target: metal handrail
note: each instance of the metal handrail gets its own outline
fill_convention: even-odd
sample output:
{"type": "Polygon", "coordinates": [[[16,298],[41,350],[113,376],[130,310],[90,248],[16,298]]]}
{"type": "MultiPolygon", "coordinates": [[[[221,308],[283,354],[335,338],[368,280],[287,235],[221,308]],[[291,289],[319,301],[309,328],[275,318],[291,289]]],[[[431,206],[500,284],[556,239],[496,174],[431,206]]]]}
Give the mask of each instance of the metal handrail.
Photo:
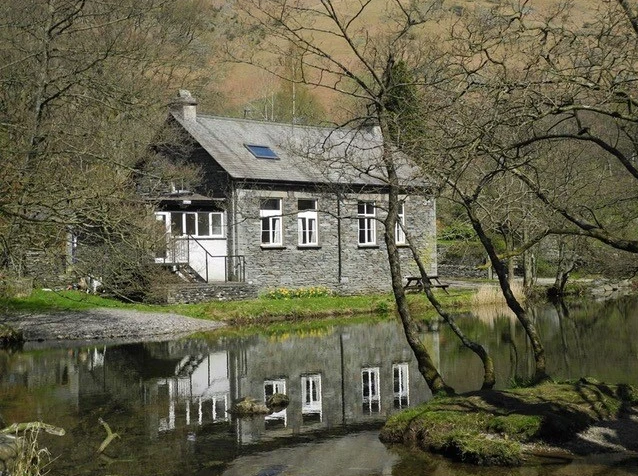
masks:
{"type": "Polygon", "coordinates": [[[166,257],[160,258],[164,264],[173,264],[190,263],[190,247],[188,246],[188,242],[184,240],[180,240],[175,237],[170,237],[169,242],[166,247],[166,257]],[[178,243],[186,243],[185,247],[181,246],[178,251],[178,243]],[[177,258],[184,256],[186,258],[179,259],[177,258]]]}
{"type": "Polygon", "coordinates": [[[167,247],[166,257],[163,258],[163,263],[175,265],[182,264],[191,264],[190,242],[192,241],[204,252],[205,258],[205,276],[201,276],[207,283],[209,279],[209,267],[210,259],[224,259],[224,282],[232,281],[241,282],[245,281],[245,255],[212,255],[198,239],[191,235],[184,235],[171,238],[167,247]]]}
{"type": "Polygon", "coordinates": [[[197,238],[191,235],[187,235],[187,241],[193,240],[204,252],[206,257],[205,268],[205,281],[208,282],[209,274],[209,258],[224,258],[224,263],[225,267],[224,272],[224,281],[229,283],[231,275],[229,271],[230,260],[236,258],[239,260],[239,264],[233,267],[233,272],[232,276],[236,276],[236,272],[239,267],[239,277],[241,278],[236,281],[244,282],[245,278],[245,257],[242,255],[212,255],[197,238]]]}

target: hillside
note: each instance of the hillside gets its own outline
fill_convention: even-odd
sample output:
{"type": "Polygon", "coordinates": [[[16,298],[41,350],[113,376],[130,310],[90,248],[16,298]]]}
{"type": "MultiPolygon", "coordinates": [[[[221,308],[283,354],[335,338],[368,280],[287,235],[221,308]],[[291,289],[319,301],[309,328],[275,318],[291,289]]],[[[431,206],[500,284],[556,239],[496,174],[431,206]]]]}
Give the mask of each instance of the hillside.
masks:
{"type": "MultiPolygon", "coordinates": [[[[247,108],[252,110],[253,117],[261,119],[266,117],[273,106],[274,96],[282,89],[282,81],[262,68],[245,64],[239,64],[227,58],[221,66],[218,57],[209,62],[207,67],[217,72],[223,70],[222,84],[212,84],[206,89],[196,91],[208,111],[222,115],[241,116],[247,108]],[[223,100],[217,100],[220,93],[223,100]]],[[[263,62],[267,63],[281,74],[285,75],[287,49],[282,46],[280,55],[263,51],[274,39],[266,36],[258,43],[248,42],[242,32],[246,30],[247,15],[242,9],[250,10],[250,0],[237,0],[233,2],[219,2],[218,7],[226,14],[223,39],[228,50],[249,49],[263,62]]],[[[435,7],[436,15],[422,29],[423,34],[434,38],[447,34],[454,23],[466,11],[475,10],[488,17],[491,10],[511,3],[503,0],[438,0],[435,7]]],[[[357,40],[363,43],[367,38],[372,39],[375,47],[382,42],[384,32],[394,28],[391,19],[391,7],[396,2],[389,0],[371,0],[351,27],[356,33],[357,40]]],[[[333,26],[319,22],[312,25],[315,31],[322,31],[315,36],[332,56],[347,64],[352,61],[351,48],[335,35],[325,34],[333,26]]],[[[347,109],[352,106],[336,93],[324,88],[312,88],[311,93],[320,103],[327,118],[342,119],[348,115],[347,109]]],[[[594,18],[597,2],[583,0],[574,3],[569,12],[560,18],[565,24],[582,25],[594,18]]],[[[526,13],[533,17],[543,17],[565,2],[559,0],[531,0],[526,3],[526,13]]],[[[352,15],[359,2],[339,0],[333,4],[347,15],[352,15]]],[[[305,6],[316,9],[318,2],[306,1],[305,6]]]]}

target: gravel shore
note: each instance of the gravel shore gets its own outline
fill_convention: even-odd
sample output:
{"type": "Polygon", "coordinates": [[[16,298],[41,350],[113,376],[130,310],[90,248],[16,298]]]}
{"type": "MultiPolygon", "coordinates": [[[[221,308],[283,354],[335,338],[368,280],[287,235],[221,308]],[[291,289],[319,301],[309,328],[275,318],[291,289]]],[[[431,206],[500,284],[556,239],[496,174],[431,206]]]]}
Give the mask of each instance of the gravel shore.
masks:
{"type": "Polygon", "coordinates": [[[27,344],[35,342],[44,342],[61,344],[71,342],[79,343],[100,341],[121,342],[156,340],[187,335],[198,332],[211,331],[223,327],[224,323],[192,318],[172,313],[157,313],[118,309],[98,308],[89,310],[41,314],[27,314],[0,316],[0,322],[22,331],[27,344]]]}

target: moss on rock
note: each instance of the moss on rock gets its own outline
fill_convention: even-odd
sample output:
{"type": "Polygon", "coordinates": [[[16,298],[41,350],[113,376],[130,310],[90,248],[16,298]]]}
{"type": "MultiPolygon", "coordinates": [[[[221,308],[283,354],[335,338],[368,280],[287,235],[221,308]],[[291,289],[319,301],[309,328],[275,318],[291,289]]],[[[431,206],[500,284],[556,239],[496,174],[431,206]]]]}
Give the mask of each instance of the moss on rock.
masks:
{"type": "Polygon", "coordinates": [[[635,405],[637,392],[633,387],[625,385],[607,385],[591,379],[582,379],[575,382],[557,383],[547,382],[531,387],[500,391],[495,390],[474,392],[455,397],[436,398],[418,407],[407,410],[390,418],[381,432],[381,441],[417,446],[425,450],[445,455],[455,460],[478,465],[491,465],[508,466],[519,465],[524,461],[523,444],[567,441],[595,422],[615,418],[628,406],[635,405]]]}

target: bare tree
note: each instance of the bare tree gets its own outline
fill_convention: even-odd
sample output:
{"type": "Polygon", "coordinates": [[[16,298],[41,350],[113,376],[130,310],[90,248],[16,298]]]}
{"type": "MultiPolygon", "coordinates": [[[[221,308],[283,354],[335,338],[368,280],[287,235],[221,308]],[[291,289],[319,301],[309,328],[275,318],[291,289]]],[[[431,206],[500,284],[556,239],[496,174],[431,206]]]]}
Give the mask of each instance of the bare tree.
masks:
{"type": "MultiPolygon", "coordinates": [[[[399,195],[407,193],[415,184],[405,182],[401,170],[405,164],[405,155],[422,152],[428,138],[418,118],[427,111],[424,105],[415,103],[410,97],[412,86],[423,86],[422,74],[441,51],[429,48],[429,43],[436,44],[436,38],[424,38],[423,33],[443,15],[439,2],[419,4],[397,0],[389,2],[365,1],[347,5],[325,0],[312,7],[303,2],[272,1],[267,3],[246,0],[242,2],[249,32],[260,28],[260,52],[229,49],[233,60],[256,65],[278,74],[263,52],[267,51],[274,56],[282,55],[284,46],[292,43],[301,54],[299,78],[293,80],[316,87],[325,88],[360,105],[358,115],[350,117],[346,125],[376,124],[380,129],[384,140],[379,152],[380,159],[373,164],[350,164],[382,181],[389,193],[388,209],[384,219],[384,235],[391,272],[392,288],[408,342],[416,355],[420,370],[434,393],[453,391],[444,382],[419,338],[406,299],[402,281],[403,277],[394,234],[399,208],[399,195]],[[388,29],[374,38],[366,29],[366,19],[374,15],[383,15],[387,20],[388,29]],[[418,73],[412,80],[405,75],[406,71],[418,73]]],[[[429,278],[421,265],[427,295],[452,325],[465,343],[483,359],[485,370],[485,388],[493,385],[493,366],[485,349],[465,338],[450,316],[443,312],[431,291],[429,278]]],[[[431,77],[427,84],[435,85],[441,78],[431,77]]]]}
{"type": "Polygon", "coordinates": [[[168,90],[175,90],[185,79],[196,76],[194,66],[202,32],[208,19],[206,7],[198,1],[174,3],[163,0],[121,1],[69,0],[25,1],[7,0],[4,5],[0,29],[0,141],[3,152],[3,167],[0,173],[0,268],[15,274],[25,273],[33,252],[52,254],[59,265],[56,275],[65,268],[63,258],[73,246],[72,235],[122,245],[140,246],[138,235],[149,229],[140,218],[147,216],[147,205],[136,193],[134,180],[137,161],[147,153],[146,146],[165,115],[165,98],[168,90]]]}
{"type": "Polygon", "coordinates": [[[464,82],[472,85],[477,95],[495,105],[498,113],[490,123],[492,131],[490,143],[482,139],[478,147],[517,164],[508,170],[526,184],[542,204],[561,217],[563,232],[591,237],[620,250],[638,253],[638,243],[635,239],[635,182],[638,177],[635,158],[638,153],[636,102],[636,86],[638,34],[636,30],[636,3],[628,0],[605,0],[594,4],[578,5],[579,16],[566,20],[576,6],[566,3],[542,12],[529,8],[526,1],[519,8],[495,7],[488,19],[468,15],[466,27],[454,30],[459,44],[471,38],[470,46],[456,49],[457,62],[464,65],[464,82]]]}

